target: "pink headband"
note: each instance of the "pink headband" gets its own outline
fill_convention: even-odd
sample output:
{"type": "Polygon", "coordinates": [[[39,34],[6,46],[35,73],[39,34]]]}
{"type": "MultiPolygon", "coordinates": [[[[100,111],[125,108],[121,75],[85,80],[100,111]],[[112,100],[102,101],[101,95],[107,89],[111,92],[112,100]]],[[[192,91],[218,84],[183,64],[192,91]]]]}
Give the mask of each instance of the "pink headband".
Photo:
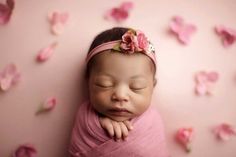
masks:
{"type": "Polygon", "coordinates": [[[113,50],[118,51],[122,53],[130,54],[137,53],[142,53],[149,57],[153,62],[155,66],[156,64],[155,50],[154,48],[150,41],[147,38],[142,32],[133,30],[129,30],[122,36],[122,40],[117,40],[104,43],[100,45],[99,45],[90,51],[87,56],[86,61],[88,63],[92,57],[101,52],[107,50],[113,50]]]}

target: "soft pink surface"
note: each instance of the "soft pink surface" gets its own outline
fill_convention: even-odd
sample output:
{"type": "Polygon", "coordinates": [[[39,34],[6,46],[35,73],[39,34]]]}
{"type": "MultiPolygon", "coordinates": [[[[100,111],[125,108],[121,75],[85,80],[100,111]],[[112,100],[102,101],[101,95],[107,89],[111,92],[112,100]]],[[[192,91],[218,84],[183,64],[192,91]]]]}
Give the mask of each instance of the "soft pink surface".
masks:
{"type": "MultiPolygon", "coordinates": [[[[22,81],[6,93],[0,92],[0,157],[9,157],[11,152],[20,144],[31,143],[37,148],[39,157],[65,157],[73,123],[78,105],[83,99],[84,93],[82,81],[85,55],[94,35],[105,29],[117,25],[103,19],[104,13],[112,7],[120,5],[121,1],[102,0],[98,1],[90,0],[73,0],[69,1],[63,0],[42,0],[38,1],[18,0],[9,23],[4,26],[0,26],[0,71],[9,63],[14,62],[22,75],[22,81]],[[50,32],[50,26],[47,20],[48,13],[55,10],[67,11],[71,14],[68,23],[60,36],[53,36],[50,32]],[[47,62],[38,63],[35,59],[40,49],[47,46],[54,41],[58,41],[58,45],[52,57],[47,62]],[[51,112],[35,116],[40,103],[50,96],[58,97],[58,105],[51,112]]],[[[165,123],[168,146],[173,157],[185,156],[192,157],[236,157],[236,137],[225,143],[218,142],[211,132],[211,128],[221,122],[229,122],[236,126],[236,44],[226,49],[222,45],[221,41],[214,31],[214,25],[223,24],[229,27],[236,28],[236,0],[230,0],[136,0],[128,20],[119,25],[142,29],[147,34],[154,44],[157,50],[158,74],[157,72],[158,82],[154,96],[158,108],[163,117],[165,123]],[[208,97],[196,97],[193,92],[194,87],[193,74],[199,70],[218,71],[220,80],[216,83],[214,96],[208,97]],[[186,46],[181,45],[176,39],[168,34],[168,26],[171,18],[176,15],[181,15],[187,22],[194,23],[197,27],[197,32],[192,36],[190,44],[186,46]],[[191,154],[186,154],[181,147],[174,142],[173,137],[175,132],[179,127],[194,127],[196,132],[193,142],[191,154]]]]}

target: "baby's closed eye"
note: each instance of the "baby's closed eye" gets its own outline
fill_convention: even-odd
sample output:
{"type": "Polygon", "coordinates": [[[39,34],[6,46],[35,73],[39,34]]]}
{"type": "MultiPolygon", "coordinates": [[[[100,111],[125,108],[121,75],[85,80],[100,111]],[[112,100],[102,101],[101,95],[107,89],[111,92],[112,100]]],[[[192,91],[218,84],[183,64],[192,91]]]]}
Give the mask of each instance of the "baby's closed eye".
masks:
{"type": "Polygon", "coordinates": [[[143,81],[135,81],[130,84],[130,89],[135,90],[141,90],[146,88],[147,86],[147,84],[143,81]]]}
{"type": "Polygon", "coordinates": [[[95,85],[98,87],[105,88],[109,88],[114,86],[113,82],[108,80],[101,80],[103,81],[99,81],[95,82],[95,85]]]}

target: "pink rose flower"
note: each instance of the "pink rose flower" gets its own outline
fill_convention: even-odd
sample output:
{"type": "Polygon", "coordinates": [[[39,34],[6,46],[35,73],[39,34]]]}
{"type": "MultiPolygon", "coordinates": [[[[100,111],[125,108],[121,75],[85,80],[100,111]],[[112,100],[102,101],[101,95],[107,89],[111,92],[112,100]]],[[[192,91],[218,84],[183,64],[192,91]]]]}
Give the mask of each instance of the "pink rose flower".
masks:
{"type": "Polygon", "coordinates": [[[14,152],[12,157],[36,157],[37,155],[37,151],[32,145],[28,144],[24,144],[24,145],[19,146],[15,152],[14,152]]]}
{"type": "Polygon", "coordinates": [[[146,51],[148,47],[148,45],[149,43],[147,38],[144,33],[140,32],[137,32],[137,36],[138,46],[138,51],[143,51],[141,50],[146,51]]]}
{"type": "Polygon", "coordinates": [[[131,31],[127,31],[122,37],[122,41],[120,47],[121,49],[128,53],[134,53],[138,44],[137,43],[137,39],[133,32],[131,31]]]}
{"type": "Polygon", "coordinates": [[[181,128],[177,131],[176,136],[176,138],[177,142],[181,144],[185,149],[188,153],[189,152],[191,151],[191,147],[190,144],[193,138],[193,128],[181,128]]]}
{"type": "Polygon", "coordinates": [[[225,141],[229,140],[231,136],[236,136],[236,129],[231,126],[232,125],[225,123],[223,123],[219,125],[214,128],[213,131],[218,139],[224,141],[225,141]]]}

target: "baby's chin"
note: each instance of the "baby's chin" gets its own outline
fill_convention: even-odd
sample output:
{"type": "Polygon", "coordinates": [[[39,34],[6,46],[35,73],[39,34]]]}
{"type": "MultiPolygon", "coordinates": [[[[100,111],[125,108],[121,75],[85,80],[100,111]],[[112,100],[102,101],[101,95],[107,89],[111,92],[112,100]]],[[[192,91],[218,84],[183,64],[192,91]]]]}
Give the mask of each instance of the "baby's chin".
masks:
{"type": "Polygon", "coordinates": [[[112,120],[120,122],[128,120],[133,120],[131,119],[135,117],[133,117],[119,116],[108,115],[106,116],[112,119],[112,120]]]}

